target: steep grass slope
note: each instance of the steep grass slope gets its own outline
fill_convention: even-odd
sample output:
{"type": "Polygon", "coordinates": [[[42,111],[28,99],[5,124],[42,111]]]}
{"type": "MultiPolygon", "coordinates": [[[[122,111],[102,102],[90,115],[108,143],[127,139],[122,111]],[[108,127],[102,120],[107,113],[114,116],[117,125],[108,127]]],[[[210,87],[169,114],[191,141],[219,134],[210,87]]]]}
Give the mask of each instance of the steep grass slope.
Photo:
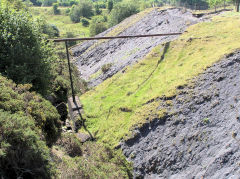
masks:
{"type": "MultiPolygon", "coordinates": [[[[98,41],[87,41],[76,47],[72,48],[72,52],[77,61],[77,65],[81,73],[81,77],[87,81],[90,87],[96,86],[106,79],[112,76],[125,67],[134,63],[139,60],[151,51],[156,46],[165,42],[167,42],[177,38],[178,36],[164,36],[160,37],[144,38],[117,39],[98,41]]],[[[116,26],[101,34],[106,36],[125,35],[149,34],[182,32],[190,25],[198,22],[202,20],[194,17],[190,11],[183,11],[182,9],[174,8],[165,9],[159,8],[154,8],[152,9],[147,9],[125,20],[116,26]]]]}
{"type": "Polygon", "coordinates": [[[133,129],[150,120],[157,117],[161,117],[165,113],[165,109],[158,109],[158,102],[153,100],[159,98],[170,98],[176,95],[176,88],[187,83],[192,78],[205,70],[209,66],[216,62],[222,57],[240,47],[240,43],[238,40],[240,24],[238,23],[240,18],[239,14],[231,13],[227,13],[214,17],[211,21],[199,23],[188,28],[186,32],[176,40],[165,45],[160,45],[155,48],[142,60],[138,63],[125,69],[107,80],[92,90],[80,97],[84,105],[84,109],[86,113],[87,123],[88,128],[96,135],[100,142],[105,142],[113,146],[117,146],[120,140],[130,135],[133,129]]]}

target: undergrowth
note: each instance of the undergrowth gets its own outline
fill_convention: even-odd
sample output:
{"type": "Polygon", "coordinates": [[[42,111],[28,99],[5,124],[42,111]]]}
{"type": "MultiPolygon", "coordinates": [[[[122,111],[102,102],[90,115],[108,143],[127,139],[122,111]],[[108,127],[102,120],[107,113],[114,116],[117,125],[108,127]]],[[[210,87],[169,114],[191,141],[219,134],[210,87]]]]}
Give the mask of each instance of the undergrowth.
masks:
{"type": "Polygon", "coordinates": [[[58,176],[61,178],[107,178],[111,179],[118,178],[132,178],[132,173],[131,175],[132,168],[131,164],[127,162],[123,155],[120,151],[116,151],[106,145],[98,144],[95,142],[87,142],[83,144],[79,144],[78,140],[74,134],[64,134],[58,143],[53,147],[52,151],[58,170],[58,176]]]}
{"type": "Polygon", "coordinates": [[[176,95],[176,88],[181,85],[187,84],[189,80],[196,76],[214,63],[221,59],[224,55],[232,52],[240,47],[240,41],[238,41],[240,23],[239,25],[240,16],[236,13],[230,12],[222,15],[214,17],[211,21],[199,23],[188,28],[186,32],[176,40],[172,42],[166,52],[163,60],[158,64],[159,60],[163,53],[163,45],[160,45],[153,49],[145,58],[135,65],[128,67],[124,73],[120,72],[105,81],[94,89],[88,92],[80,97],[84,106],[85,113],[88,128],[96,135],[100,142],[105,142],[113,146],[118,145],[120,140],[131,134],[131,130],[135,127],[140,125],[146,121],[146,119],[159,118],[165,114],[165,110],[157,110],[158,103],[155,99],[162,96],[171,96],[176,95]],[[129,110],[120,110],[126,108],[129,110]]]}

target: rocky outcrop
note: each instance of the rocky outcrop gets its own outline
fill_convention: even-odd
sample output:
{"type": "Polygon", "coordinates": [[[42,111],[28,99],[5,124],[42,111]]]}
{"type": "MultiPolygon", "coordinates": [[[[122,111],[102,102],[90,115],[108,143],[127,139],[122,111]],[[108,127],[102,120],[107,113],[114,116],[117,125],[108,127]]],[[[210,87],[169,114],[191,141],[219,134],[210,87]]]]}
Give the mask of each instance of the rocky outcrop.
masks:
{"type": "Polygon", "coordinates": [[[122,148],[125,154],[134,164],[134,172],[135,178],[165,178],[188,179],[197,178],[212,179],[239,178],[240,174],[240,135],[239,131],[240,125],[240,77],[239,73],[240,65],[240,51],[227,56],[223,59],[209,68],[202,74],[197,77],[188,86],[180,86],[178,89],[178,95],[172,99],[170,103],[166,104],[163,99],[159,99],[159,108],[165,108],[168,112],[163,118],[154,120],[150,123],[146,124],[141,128],[135,131],[136,134],[134,138],[122,143],[122,148]]]}

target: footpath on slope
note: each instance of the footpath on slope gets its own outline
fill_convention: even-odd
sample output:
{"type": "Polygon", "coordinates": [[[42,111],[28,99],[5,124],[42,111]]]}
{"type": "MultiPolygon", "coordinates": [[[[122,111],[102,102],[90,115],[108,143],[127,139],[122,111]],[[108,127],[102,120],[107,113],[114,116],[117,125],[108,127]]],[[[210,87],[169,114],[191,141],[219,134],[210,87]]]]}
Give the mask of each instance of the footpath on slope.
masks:
{"type": "Polygon", "coordinates": [[[239,178],[240,174],[240,136],[239,132],[240,124],[240,77],[239,73],[240,65],[240,53],[239,51],[227,56],[215,64],[193,80],[189,85],[178,87],[178,95],[172,99],[158,99],[159,103],[159,109],[166,108],[167,112],[165,116],[159,119],[155,119],[150,123],[146,124],[135,132],[136,134],[134,138],[122,143],[122,149],[124,153],[134,164],[134,178],[170,178],[183,179],[198,178],[211,179],[216,178],[220,179],[231,178],[239,178]]]}
{"type": "MultiPolygon", "coordinates": [[[[76,46],[71,49],[73,56],[76,60],[76,64],[81,74],[81,78],[88,81],[88,86],[91,87],[98,85],[106,79],[112,76],[123,69],[127,66],[132,64],[138,61],[151,51],[155,46],[171,41],[177,38],[179,36],[168,36],[164,37],[141,38],[131,39],[119,39],[109,40],[102,43],[98,45],[94,46],[94,44],[97,44],[97,41],[88,41],[84,42],[78,46],[76,46]],[[106,72],[102,72],[102,68],[105,64],[106,68],[106,72]]],[[[203,19],[194,17],[192,13],[189,11],[177,8],[172,8],[164,10],[160,10],[158,8],[151,10],[147,15],[137,22],[123,31],[119,35],[153,34],[159,33],[163,33],[184,32],[187,27],[193,24],[200,22],[203,19]]],[[[130,19],[127,19],[120,24],[102,33],[100,36],[104,36],[111,31],[117,29],[119,25],[126,23],[130,19]]]]}

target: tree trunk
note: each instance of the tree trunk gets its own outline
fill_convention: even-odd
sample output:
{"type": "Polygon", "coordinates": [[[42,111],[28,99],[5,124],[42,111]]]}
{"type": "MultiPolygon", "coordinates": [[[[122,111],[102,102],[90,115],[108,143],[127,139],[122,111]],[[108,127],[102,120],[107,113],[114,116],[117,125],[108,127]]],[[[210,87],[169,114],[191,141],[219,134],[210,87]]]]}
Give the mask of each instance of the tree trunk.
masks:
{"type": "Polygon", "coordinates": [[[240,0],[236,0],[236,11],[239,12],[239,6],[240,0]]]}
{"type": "Polygon", "coordinates": [[[224,11],[226,8],[226,0],[224,0],[224,11]]]}

